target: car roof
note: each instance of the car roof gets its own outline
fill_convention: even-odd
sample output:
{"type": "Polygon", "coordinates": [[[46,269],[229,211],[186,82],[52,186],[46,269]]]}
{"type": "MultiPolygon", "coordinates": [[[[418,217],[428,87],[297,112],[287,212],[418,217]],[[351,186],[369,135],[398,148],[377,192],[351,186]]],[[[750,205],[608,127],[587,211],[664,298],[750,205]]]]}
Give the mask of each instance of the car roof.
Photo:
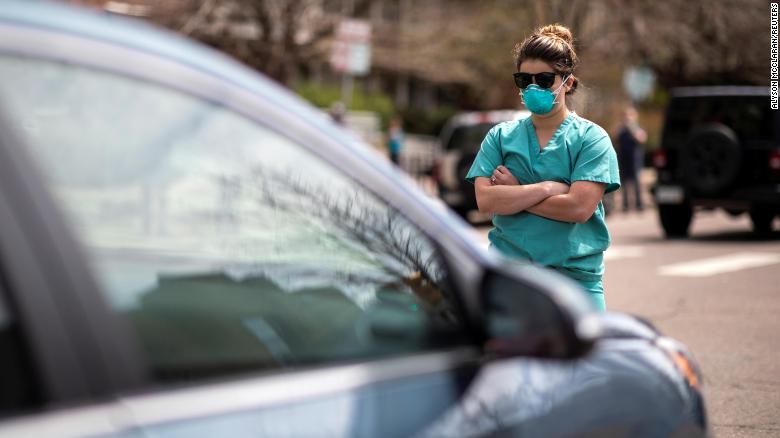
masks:
{"type": "Polygon", "coordinates": [[[696,97],[737,96],[769,96],[769,88],[760,86],[692,86],[688,87],[679,87],[670,89],[672,98],[691,97],[696,97]]]}

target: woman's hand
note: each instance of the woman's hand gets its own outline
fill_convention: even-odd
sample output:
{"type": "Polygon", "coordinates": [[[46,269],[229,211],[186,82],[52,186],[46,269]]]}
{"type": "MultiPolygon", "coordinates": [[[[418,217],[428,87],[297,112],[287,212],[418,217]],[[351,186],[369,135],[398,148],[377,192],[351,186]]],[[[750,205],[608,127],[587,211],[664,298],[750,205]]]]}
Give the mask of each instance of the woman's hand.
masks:
{"type": "MultiPolygon", "coordinates": [[[[494,171],[490,179],[492,185],[520,185],[519,181],[515,178],[508,168],[500,164],[494,171]]],[[[570,186],[564,183],[553,181],[545,181],[539,184],[541,184],[547,192],[548,196],[567,194],[569,192],[570,186]]]]}
{"type": "Polygon", "coordinates": [[[490,180],[492,185],[519,185],[518,181],[506,167],[500,164],[494,171],[492,176],[490,180]]]}

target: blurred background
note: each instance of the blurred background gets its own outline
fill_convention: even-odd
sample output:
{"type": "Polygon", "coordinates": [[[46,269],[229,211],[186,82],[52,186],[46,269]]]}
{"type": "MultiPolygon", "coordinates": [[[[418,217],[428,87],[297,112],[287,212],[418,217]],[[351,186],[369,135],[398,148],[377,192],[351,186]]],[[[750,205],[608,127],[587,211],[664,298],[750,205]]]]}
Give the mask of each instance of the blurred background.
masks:
{"type": "Polygon", "coordinates": [[[578,113],[608,129],[619,124],[622,107],[633,101],[639,106],[640,119],[649,136],[645,146],[650,151],[658,144],[663,112],[670,87],[695,84],[768,84],[769,38],[757,38],[754,23],[769,22],[765,1],[698,1],[672,0],[661,2],[606,0],[545,1],[541,0],[432,0],[421,2],[406,0],[133,0],[127,1],[73,0],[77,3],[147,20],[217,48],[277,80],[317,106],[326,109],[341,100],[354,117],[346,117],[352,126],[377,147],[385,145],[381,137],[394,114],[400,115],[406,133],[437,137],[446,121],[458,111],[519,108],[520,101],[510,75],[515,71],[512,48],[538,26],[556,21],[570,27],[575,37],[575,47],[581,60],[578,73],[582,83],[571,105],[578,113]]]}

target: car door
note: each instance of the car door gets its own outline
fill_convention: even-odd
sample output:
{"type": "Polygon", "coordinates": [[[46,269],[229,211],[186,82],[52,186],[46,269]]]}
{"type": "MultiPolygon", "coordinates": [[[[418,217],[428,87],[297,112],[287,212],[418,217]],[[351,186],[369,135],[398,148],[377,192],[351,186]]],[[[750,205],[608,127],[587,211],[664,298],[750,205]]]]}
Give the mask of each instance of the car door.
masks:
{"type": "MultiPolygon", "coordinates": [[[[381,197],[333,162],[333,155],[344,154],[327,135],[303,136],[295,117],[286,123],[274,110],[274,123],[247,114],[223,101],[208,99],[156,80],[154,75],[123,72],[120,65],[108,68],[28,53],[0,55],[0,76],[18,79],[2,86],[3,104],[22,141],[16,145],[35,163],[31,175],[40,175],[67,223],[59,232],[72,232],[86,258],[87,269],[74,259],[64,263],[72,272],[62,280],[62,289],[77,288],[80,277],[94,276],[100,296],[91,296],[84,289],[67,294],[80,309],[61,309],[87,321],[83,329],[94,334],[75,338],[101,352],[121,344],[121,354],[83,355],[80,362],[111,377],[96,382],[95,397],[110,397],[122,413],[117,432],[158,436],[210,435],[233,436],[370,435],[405,436],[421,429],[457,400],[473,374],[477,353],[462,310],[456,273],[431,234],[397,207],[402,191],[392,189],[381,197]]],[[[64,420],[59,416],[29,419],[31,425],[64,420]]],[[[201,82],[220,89],[219,79],[200,75],[201,82]]],[[[198,74],[180,66],[181,74],[198,74]]]]}

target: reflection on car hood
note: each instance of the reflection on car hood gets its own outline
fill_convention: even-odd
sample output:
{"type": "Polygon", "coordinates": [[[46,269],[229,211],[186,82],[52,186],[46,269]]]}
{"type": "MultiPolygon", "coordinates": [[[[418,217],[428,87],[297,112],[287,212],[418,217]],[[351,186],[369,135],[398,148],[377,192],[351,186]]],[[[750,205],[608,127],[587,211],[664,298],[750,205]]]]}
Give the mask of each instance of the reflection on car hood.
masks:
{"type": "Polygon", "coordinates": [[[607,312],[601,315],[600,321],[602,325],[602,338],[638,338],[652,341],[661,336],[660,332],[648,321],[640,317],[623,313],[607,312]]]}

